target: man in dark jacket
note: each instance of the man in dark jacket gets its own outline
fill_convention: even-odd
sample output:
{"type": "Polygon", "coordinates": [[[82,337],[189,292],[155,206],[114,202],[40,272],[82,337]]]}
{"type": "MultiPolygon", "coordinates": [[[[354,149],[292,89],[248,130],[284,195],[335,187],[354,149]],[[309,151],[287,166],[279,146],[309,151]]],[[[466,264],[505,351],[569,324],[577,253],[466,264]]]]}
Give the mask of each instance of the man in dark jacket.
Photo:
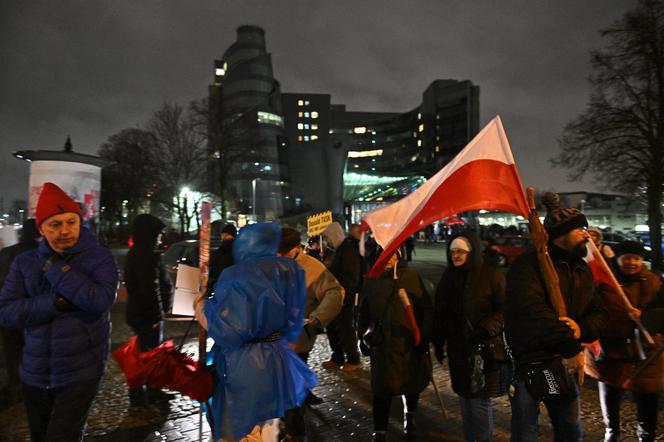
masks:
{"type": "Polygon", "coordinates": [[[105,370],[110,340],[110,309],[115,299],[118,282],[118,271],[112,254],[98,243],[90,231],[81,227],[80,207],[56,185],[45,182],[36,209],[36,223],[44,239],[37,248],[21,254],[14,261],[0,293],[0,327],[24,328],[25,343],[20,372],[32,441],[77,441],[82,439],[88,413],[102,376],[105,370]]]}
{"type": "Polygon", "coordinates": [[[222,242],[218,248],[212,252],[210,259],[210,264],[207,291],[208,296],[210,296],[217,281],[224,269],[233,265],[234,261],[232,253],[234,240],[237,235],[237,230],[235,226],[231,224],[226,224],[221,232],[221,236],[222,242]]]}
{"type": "MultiPolygon", "coordinates": [[[[160,254],[155,251],[165,224],[157,218],[148,214],[140,214],[134,220],[132,228],[133,245],[127,255],[124,271],[124,278],[127,290],[126,319],[128,324],[137,336],[141,352],[148,351],[158,346],[163,340],[164,315],[172,304],[172,284],[160,260],[160,254]]],[[[129,391],[130,402],[134,405],[139,405],[144,401],[143,387],[129,391]]]]}
{"type": "Polygon", "coordinates": [[[549,235],[548,249],[559,279],[559,284],[567,310],[568,317],[559,318],[554,311],[545,287],[535,250],[530,249],[516,259],[507,275],[505,322],[506,337],[516,363],[516,386],[511,398],[512,412],[512,441],[537,441],[537,422],[540,400],[546,405],[553,425],[556,441],[582,441],[583,431],[580,418],[579,387],[576,370],[582,369],[582,362],[578,359],[582,349],[581,343],[588,343],[597,339],[607,320],[607,311],[598,295],[594,291],[592,273],[583,259],[586,253],[586,244],[590,238],[586,230],[587,220],[579,210],[572,208],[560,208],[557,194],[547,194],[542,198],[547,210],[544,226],[549,235]]]}
{"type": "MultiPolygon", "coordinates": [[[[20,399],[21,396],[20,391],[19,363],[23,346],[23,331],[20,329],[0,328],[0,333],[2,337],[8,384],[3,396],[10,403],[20,399]]],[[[20,239],[17,244],[3,248],[0,252],[0,289],[4,284],[4,282],[9,272],[11,264],[17,256],[29,250],[37,248],[39,239],[41,236],[36,226],[34,218],[31,218],[24,221],[20,235],[20,239]]]]}
{"type": "Polygon", "coordinates": [[[327,332],[332,354],[331,359],[322,363],[324,368],[341,368],[345,371],[351,372],[361,368],[356,331],[353,322],[353,310],[362,285],[362,277],[366,269],[365,263],[359,251],[359,242],[361,235],[360,224],[354,224],[350,227],[348,237],[340,244],[335,253],[330,269],[332,273],[342,286],[345,293],[344,304],[340,313],[327,328],[327,332]]]}

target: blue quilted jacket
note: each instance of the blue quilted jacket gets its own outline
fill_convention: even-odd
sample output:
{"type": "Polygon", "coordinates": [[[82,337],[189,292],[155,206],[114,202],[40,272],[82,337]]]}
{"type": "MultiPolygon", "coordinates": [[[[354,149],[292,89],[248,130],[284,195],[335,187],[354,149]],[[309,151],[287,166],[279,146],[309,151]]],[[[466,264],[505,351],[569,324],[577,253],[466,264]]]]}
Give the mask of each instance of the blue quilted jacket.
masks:
{"type": "Polygon", "coordinates": [[[14,261],[0,293],[0,326],[8,328],[24,328],[25,340],[20,372],[22,381],[29,385],[44,388],[54,388],[100,377],[105,370],[110,341],[110,309],[115,299],[118,281],[117,267],[113,256],[106,248],[102,247],[87,229],[81,228],[80,240],[61,255],[56,255],[46,241],[41,241],[39,247],[19,255],[14,261]],[[56,292],[66,298],[75,306],[72,311],[62,312],[55,309],[54,300],[56,292]],[[46,270],[47,260],[51,257],[57,257],[46,270]]]}

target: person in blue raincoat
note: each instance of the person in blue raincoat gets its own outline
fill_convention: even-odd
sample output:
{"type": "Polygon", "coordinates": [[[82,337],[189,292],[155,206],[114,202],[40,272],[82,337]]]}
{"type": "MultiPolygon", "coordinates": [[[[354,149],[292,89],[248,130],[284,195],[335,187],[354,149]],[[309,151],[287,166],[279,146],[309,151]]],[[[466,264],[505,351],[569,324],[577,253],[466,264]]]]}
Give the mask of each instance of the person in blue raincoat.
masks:
{"type": "Polygon", "coordinates": [[[289,348],[289,342],[294,342],[301,334],[306,293],[304,273],[293,259],[275,256],[280,242],[281,230],[277,223],[264,223],[245,226],[233,244],[233,256],[236,264],[224,270],[214,288],[214,295],[205,302],[196,302],[197,317],[214,341],[211,356],[214,362],[216,383],[208,414],[214,439],[237,440],[249,435],[255,436],[268,421],[282,417],[287,410],[301,405],[311,388],[317,384],[316,377],[303,361],[289,348]]]}

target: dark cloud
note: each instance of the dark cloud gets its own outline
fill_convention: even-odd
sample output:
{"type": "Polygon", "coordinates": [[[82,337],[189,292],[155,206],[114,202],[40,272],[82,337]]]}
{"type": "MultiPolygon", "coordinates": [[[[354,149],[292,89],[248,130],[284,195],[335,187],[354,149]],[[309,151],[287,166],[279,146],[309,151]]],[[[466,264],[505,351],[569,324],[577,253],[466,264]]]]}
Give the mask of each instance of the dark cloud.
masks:
{"type": "Polygon", "coordinates": [[[593,188],[590,184],[567,183],[564,170],[551,170],[546,160],[557,151],[557,141],[565,124],[582,110],[587,100],[588,51],[602,44],[598,31],[618,19],[636,1],[604,0],[543,2],[506,0],[501,2],[424,0],[414,1],[217,1],[63,1],[2,2],[0,6],[0,93],[0,195],[7,201],[26,196],[28,165],[12,158],[9,153],[18,149],[60,148],[70,133],[76,150],[92,154],[114,132],[144,123],[152,111],[165,101],[185,103],[204,96],[212,75],[212,64],[234,40],[236,27],[245,23],[265,27],[276,75],[284,91],[331,93],[335,103],[343,103],[353,110],[405,112],[419,104],[423,90],[436,78],[469,79],[481,87],[481,125],[498,113],[502,116],[524,182],[548,189],[593,188]]]}

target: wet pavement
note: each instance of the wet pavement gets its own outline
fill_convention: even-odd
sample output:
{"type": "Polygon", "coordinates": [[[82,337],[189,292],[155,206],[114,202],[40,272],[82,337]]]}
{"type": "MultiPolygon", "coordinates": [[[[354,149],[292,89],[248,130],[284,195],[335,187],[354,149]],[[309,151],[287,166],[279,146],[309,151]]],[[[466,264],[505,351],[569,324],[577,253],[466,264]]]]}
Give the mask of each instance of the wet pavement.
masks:
{"type": "MultiPolygon", "coordinates": [[[[130,406],[122,373],[116,363],[110,359],[107,373],[104,377],[89,417],[85,441],[197,441],[199,436],[199,405],[175,392],[140,407],[130,406]]],[[[311,366],[318,376],[320,383],[313,391],[325,401],[319,405],[306,408],[308,440],[313,442],[352,441],[368,441],[372,432],[371,413],[371,397],[368,359],[364,357],[362,370],[350,374],[337,370],[321,369],[321,364],[330,354],[325,335],[321,335],[309,359],[311,366]]],[[[417,441],[462,441],[461,422],[457,397],[451,390],[447,369],[434,362],[434,377],[449,415],[444,419],[431,385],[422,393],[417,416],[419,435],[417,441]]],[[[602,441],[603,429],[596,385],[589,381],[582,389],[582,414],[587,441],[602,441]]],[[[29,436],[23,404],[0,407],[0,441],[29,441],[29,436]]],[[[444,250],[441,244],[426,244],[418,243],[413,265],[424,277],[436,283],[442,273],[444,250]]],[[[494,441],[509,441],[511,413],[508,400],[504,397],[494,400],[494,441]]],[[[124,322],[124,305],[119,304],[113,307],[112,349],[117,348],[131,336],[131,332],[124,322]]],[[[635,409],[631,400],[624,400],[622,413],[624,441],[635,441],[635,409]]],[[[394,400],[388,438],[392,441],[402,440],[402,414],[400,401],[394,400]]],[[[188,322],[167,322],[165,336],[179,342],[185,332],[188,322]]],[[[540,441],[554,440],[545,410],[543,407],[540,419],[540,441]]],[[[195,355],[197,349],[195,326],[191,335],[186,341],[185,351],[195,355]]],[[[659,422],[658,441],[664,441],[664,404],[662,404],[659,422]]],[[[203,440],[209,440],[209,428],[203,418],[203,440]]],[[[6,383],[4,378],[0,377],[0,386],[6,383]]]]}

